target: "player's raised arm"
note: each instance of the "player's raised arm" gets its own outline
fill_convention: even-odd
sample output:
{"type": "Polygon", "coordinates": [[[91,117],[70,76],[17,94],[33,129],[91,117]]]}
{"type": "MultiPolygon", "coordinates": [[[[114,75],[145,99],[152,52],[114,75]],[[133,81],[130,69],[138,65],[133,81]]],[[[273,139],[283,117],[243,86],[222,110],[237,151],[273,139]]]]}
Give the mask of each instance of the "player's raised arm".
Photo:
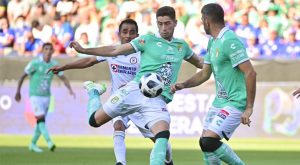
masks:
{"type": "Polygon", "coordinates": [[[98,63],[99,63],[99,62],[96,57],[90,57],[88,58],[84,58],[77,60],[73,62],[71,62],[61,66],[54,66],[49,69],[47,73],[52,72],[55,74],[56,74],[61,71],[72,69],[81,69],[85,68],[90,67],[98,63]]]}
{"type": "Polygon", "coordinates": [[[85,54],[99,56],[108,57],[112,57],[120,55],[126,55],[131,54],[135,52],[135,50],[130,43],[121,44],[121,45],[110,46],[106,46],[91,48],[83,48],[78,42],[74,41],[72,42],[71,42],[69,46],[72,48],[74,48],[77,52],[85,54]]]}
{"type": "Polygon", "coordinates": [[[204,64],[203,67],[203,69],[195,74],[189,79],[184,82],[180,83],[177,83],[171,86],[171,92],[175,93],[177,90],[181,90],[185,88],[190,88],[195,87],[201,84],[210,78],[212,72],[211,67],[210,65],[206,64],[204,64]]]}

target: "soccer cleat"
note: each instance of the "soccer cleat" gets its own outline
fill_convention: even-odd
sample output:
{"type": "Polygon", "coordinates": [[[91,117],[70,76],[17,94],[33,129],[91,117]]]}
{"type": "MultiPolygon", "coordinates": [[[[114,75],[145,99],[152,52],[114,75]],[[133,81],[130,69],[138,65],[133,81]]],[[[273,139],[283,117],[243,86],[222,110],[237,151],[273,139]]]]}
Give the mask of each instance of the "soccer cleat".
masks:
{"type": "Polygon", "coordinates": [[[87,81],[83,83],[83,87],[87,90],[87,92],[93,91],[91,90],[95,90],[100,94],[98,95],[103,95],[101,94],[105,93],[107,86],[106,88],[106,84],[97,84],[91,81],[87,81]]]}
{"type": "Polygon", "coordinates": [[[54,152],[54,151],[56,147],[56,145],[51,142],[49,142],[48,145],[48,149],[53,152],[54,152]]]}
{"type": "Polygon", "coordinates": [[[29,146],[29,150],[33,152],[39,153],[43,152],[43,150],[39,148],[36,144],[32,144],[29,146]]]}
{"type": "Polygon", "coordinates": [[[166,162],[165,160],[165,165],[174,165],[172,160],[170,162],[166,162]]]}
{"type": "Polygon", "coordinates": [[[116,165],[124,165],[120,162],[117,162],[116,165]]]}

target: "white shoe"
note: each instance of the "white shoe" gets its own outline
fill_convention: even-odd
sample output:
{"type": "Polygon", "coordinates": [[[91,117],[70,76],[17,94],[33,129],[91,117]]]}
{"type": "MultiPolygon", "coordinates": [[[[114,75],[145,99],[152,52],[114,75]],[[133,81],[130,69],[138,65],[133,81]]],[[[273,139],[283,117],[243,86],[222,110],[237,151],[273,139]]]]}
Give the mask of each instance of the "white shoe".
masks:
{"type": "Polygon", "coordinates": [[[56,145],[51,142],[49,142],[48,145],[48,149],[53,152],[54,152],[54,151],[56,147],[56,145]]]}
{"type": "Polygon", "coordinates": [[[33,152],[40,153],[44,151],[35,144],[31,144],[30,146],[29,144],[29,150],[33,152]]]}
{"type": "Polygon", "coordinates": [[[83,83],[83,86],[87,91],[88,92],[92,90],[94,90],[98,91],[99,95],[103,95],[101,94],[105,93],[106,89],[107,89],[106,84],[97,84],[91,81],[87,81],[83,83]]]}

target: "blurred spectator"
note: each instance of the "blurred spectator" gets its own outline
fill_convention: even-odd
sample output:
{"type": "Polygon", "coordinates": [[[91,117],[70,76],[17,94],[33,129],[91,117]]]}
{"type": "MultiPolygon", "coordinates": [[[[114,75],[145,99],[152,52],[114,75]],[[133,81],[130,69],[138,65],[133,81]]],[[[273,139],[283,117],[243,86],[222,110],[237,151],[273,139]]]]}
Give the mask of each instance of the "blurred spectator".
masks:
{"type": "Polygon", "coordinates": [[[25,34],[27,31],[31,31],[31,28],[30,27],[26,25],[25,21],[25,17],[23,16],[18,16],[16,20],[16,25],[14,29],[15,36],[14,49],[18,51],[20,46],[20,45],[24,43],[26,38],[25,35],[25,34]]]}
{"type": "MultiPolygon", "coordinates": [[[[85,33],[81,33],[81,35],[78,41],[81,45],[82,47],[87,48],[95,47],[95,45],[94,45],[90,42],[89,41],[88,34],[84,32],[85,33]]],[[[90,57],[92,55],[88,55],[80,53],[79,53],[72,49],[71,51],[70,49],[70,55],[72,56],[76,56],[82,58],[86,57],[90,57]]]]}
{"type": "Polygon", "coordinates": [[[24,42],[18,44],[17,51],[18,54],[24,56],[36,56],[41,52],[42,48],[42,44],[43,44],[41,40],[34,38],[32,32],[30,31],[26,31],[24,35],[25,40],[24,41],[24,42]]]}
{"type": "Polygon", "coordinates": [[[268,22],[264,19],[262,19],[259,24],[259,27],[257,31],[258,40],[259,44],[262,44],[266,42],[268,38],[269,33],[269,29],[268,22]]]}
{"type": "Polygon", "coordinates": [[[7,8],[8,0],[0,0],[0,18],[5,17],[6,17],[6,12],[7,8]]]}
{"type": "Polygon", "coordinates": [[[22,17],[26,18],[29,12],[30,8],[30,3],[29,5],[28,1],[20,0],[10,0],[7,7],[7,14],[9,22],[14,26],[14,24],[13,24],[19,16],[24,16],[22,17]]]}
{"type": "Polygon", "coordinates": [[[246,48],[248,56],[250,57],[248,58],[255,59],[260,58],[260,53],[261,53],[259,48],[258,45],[258,40],[255,34],[252,33],[248,35],[247,40],[246,48]]]}
{"type": "Polygon", "coordinates": [[[262,44],[261,50],[262,54],[261,57],[264,58],[268,59],[269,58],[274,58],[279,56],[281,52],[281,51],[280,47],[283,46],[280,42],[280,38],[279,38],[276,30],[270,29],[269,32],[269,36],[267,40],[264,44],[262,44]]]}
{"type": "Polygon", "coordinates": [[[57,12],[62,15],[72,14],[76,13],[77,7],[78,7],[76,2],[73,0],[61,0],[57,3],[56,8],[56,12],[57,12]]]}
{"type": "Polygon", "coordinates": [[[283,51],[283,55],[289,58],[293,58],[300,57],[300,41],[298,40],[296,40],[296,32],[295,30],[291,28],[292,29],[290,29],[286,31],[284,37],[285,35],[285,43],[283,49],[284,49],[283,51]]]}
{"type": "Polygon", "coordinates": [[[49,14],[49,11],[47,12],[43,4],[42,3],[38,3],[32,7],[28,16],[26,20],[31,23],[34,20],[38,20],[39,23],[43,25],[48,24],[50,25],[52,23],[53,19],[51,12],[51,10],[49,14]]]}
{"type": "Polygon", "coordinates": [[[92,45],[97,45],[99,40],[99,35],[100,29],[98,23],[95,19],[92,23],[90,17],[87,13],[86,15],[82,15],[81,22],[78,27],[75,31],[75,40],[78,40],[84,32],[85,33],[88,35],[89,43],[94,44],[92,45]]]}
{"type": "Polygon", "coordinates": [[[10,28],[8,22],[7,18],[3,17],[0,20],[0,25],[1,29],[0,34],[0,56],[2,56],[10,53],[12,50],[14,38],[15,38],[13,29],[10,28]]]}
{"type": "Polygon", "coordinates": [[[156,24],[153,24],[151,16],[151,13],[149,11],[145,11],[144,13],[143,11],[142,18],[142,22],[140,26],[139,24],[140,29],[139,27],[139,33],[142,34],[155,33],[157,29],[157,28],[156,24]]]}
{"type": "Polygon", "coordinates": [[[46,24],[45,25],[41,24],[40,24],[38,20],[34,20],[33,22],[32,20],[32,31],[34,38],[35,38],[39,39],[45,43],[47,42],[51,42],[52,32],[53,34],[52,27],[50,25],[46,24]]]}
{"type": "Polygon", "coordinates": [[[68,46],[71,40],[73,40],[73,29],[70,24],[70,23],[65,20],[66,17],[61,15],[57,13],[54,19],[52,27],[53,28],[52,43],[53,43],[55,52],[54,52],[53,56],[57,56],[57,55],[65,53],[65,50],[68,46]]]}
{"type": "Polygon", "coordinates": [[[254,26],[249,23],[248,13],[246,13],[241,16],[241,21],[239,25],[238,24],[236,30],[235,30],[237,35],[241,37],[242,41],[246,44],[246,40],[249,34],[256,34],[256,28],[254,28],[254,26]]]}
{"type": "Polygon", "coordinates": [[[110,20],[107,20],[102,32],[101,38],[102,44],[108,45],[115,44],[117,41],[118,43],[118,38],[117,29],[118,27],[116,21],[112,19],[108,19],[110,20]]]}

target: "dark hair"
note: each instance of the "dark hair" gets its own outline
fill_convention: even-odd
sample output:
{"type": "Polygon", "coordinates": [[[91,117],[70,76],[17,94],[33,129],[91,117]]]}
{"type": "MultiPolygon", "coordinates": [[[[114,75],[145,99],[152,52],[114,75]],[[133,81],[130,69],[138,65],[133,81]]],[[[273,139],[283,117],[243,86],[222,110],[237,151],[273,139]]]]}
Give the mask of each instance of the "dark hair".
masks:
{"type": "Polygon", "coordinates": [[[42,49],[43,49],[47,46],[49,46],[53,47],[52,43],[48,42],[47,42],[42,45],[42,49]]]}
{"type": "Polygon", "coordinates": [[[31,24],[31,25],[33,28],[37,28],[40,24],[38,20],[33,20],[31,24]]]}
{"type": "Polygon", "coordinates": [[[224,17],[224,11],[223,9],[219,4],[215,3],[210,3],[205,5],[204,5],[202,9],[201,8],[201,13],[206,16],[208,16],[214,23],[221,24],[225,24],[224,17]]]}
{"type": "Polygon", "coordinates": [[[136,31],[138,34],[138,26],[136,21],[132,19],[128,19],[130,18],[124,20],[120,23],[119,27],[119,31],[120,33],[123,25],[124,24],[131,24],[135,26],[136,27],[136,31]]]}
{"type": "Polygon", "coordinates": [[[160,8],[159,8],[156,13],[156,18],[158,18],[160,16],[167,16],[171,18],[172,20],[176,20],[176,16],[174,8],[169,6],[164,6],[160,8]]]}

